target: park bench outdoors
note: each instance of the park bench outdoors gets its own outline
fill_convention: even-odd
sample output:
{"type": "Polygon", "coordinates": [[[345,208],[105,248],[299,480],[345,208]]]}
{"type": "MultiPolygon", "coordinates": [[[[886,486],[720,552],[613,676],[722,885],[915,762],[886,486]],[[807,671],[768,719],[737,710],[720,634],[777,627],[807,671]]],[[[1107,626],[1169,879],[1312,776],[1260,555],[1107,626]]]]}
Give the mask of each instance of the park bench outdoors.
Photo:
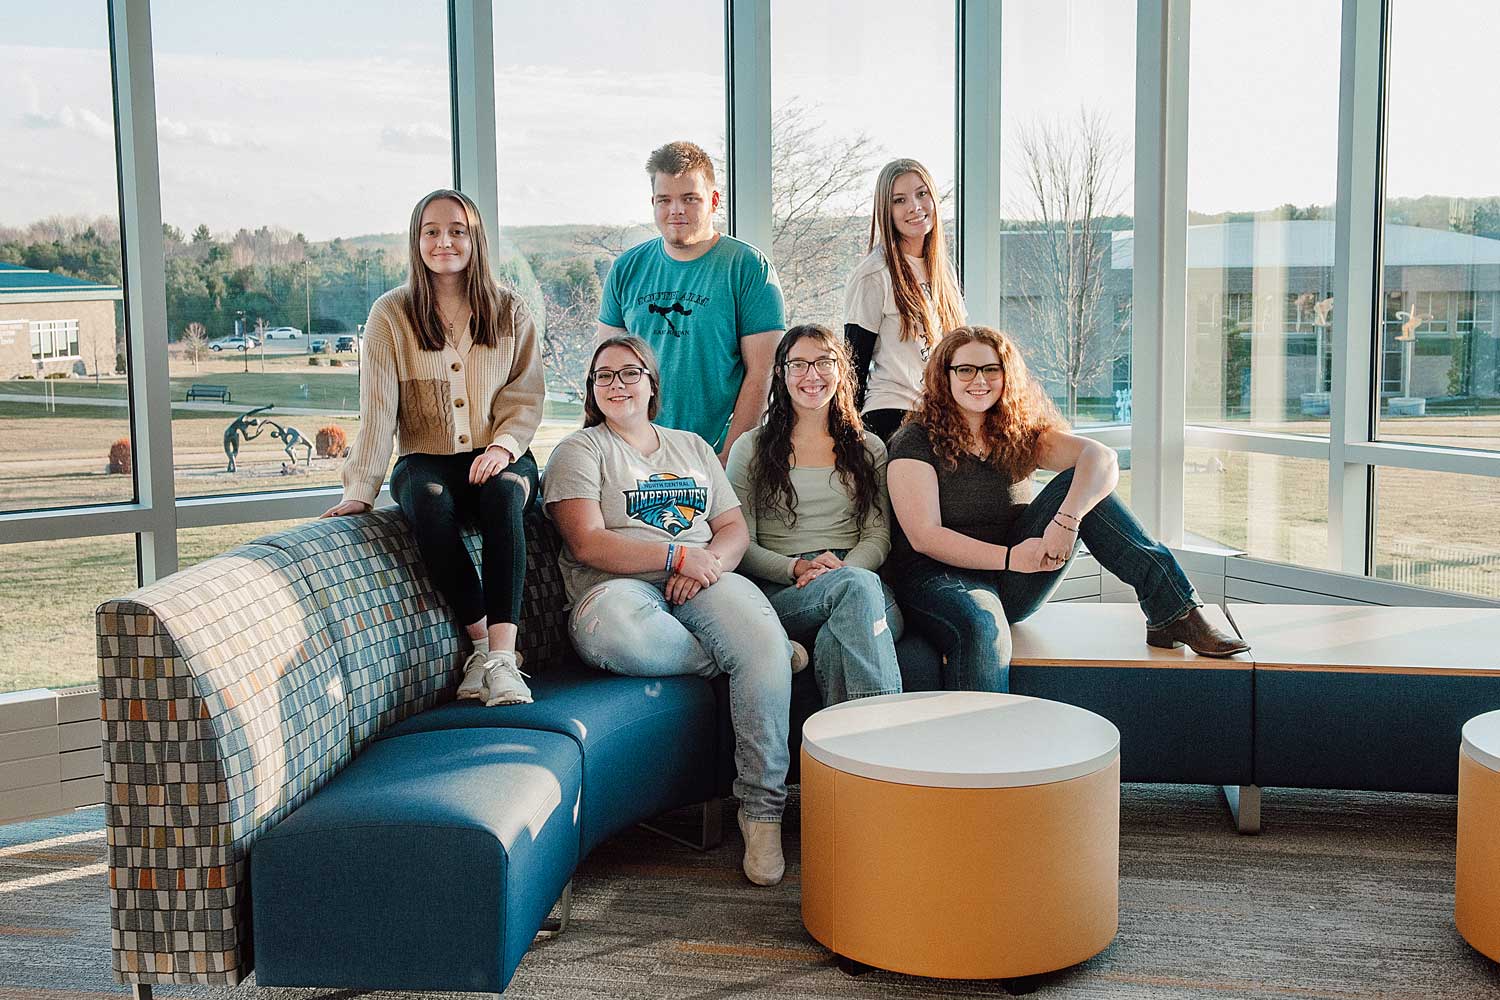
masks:
{"type": "Polygon", "coordinates": [[[224,385],[204,384],[192,384],[188,390],[186,396],[187,401],[212,398],[225,403],[232,402],[230,388],[224,385]]]}

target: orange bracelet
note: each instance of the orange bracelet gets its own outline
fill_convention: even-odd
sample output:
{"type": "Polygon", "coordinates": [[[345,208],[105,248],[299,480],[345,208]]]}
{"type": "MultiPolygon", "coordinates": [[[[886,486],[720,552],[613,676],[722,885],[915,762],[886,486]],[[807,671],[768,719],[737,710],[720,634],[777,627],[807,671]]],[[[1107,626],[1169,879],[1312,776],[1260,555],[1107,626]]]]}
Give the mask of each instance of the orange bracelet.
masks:
{"type": "Polygon", "coordinates": [[[672,570],[675,574],[679,572],[685,560],[687,548],[685,545],[680,547],[672,570]]]}

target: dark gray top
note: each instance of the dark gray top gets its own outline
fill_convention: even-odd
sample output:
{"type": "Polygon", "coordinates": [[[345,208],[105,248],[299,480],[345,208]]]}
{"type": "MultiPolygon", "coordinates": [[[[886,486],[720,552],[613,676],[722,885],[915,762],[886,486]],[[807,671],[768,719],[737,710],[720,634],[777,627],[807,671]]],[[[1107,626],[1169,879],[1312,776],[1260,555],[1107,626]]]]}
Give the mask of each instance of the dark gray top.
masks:
{"type": "MultiPolygon", "coordinates": [[[[945,462],[934,453],[925,427],[912,421],[891,436],[888,446],[889,460],[910,459],[921,461],[934,467],[937,476],[942,526],[987,543],[1003,544],[1015,519],[1033,497],[1032,481],[1013,482],[1008,474],[966,453],[960,456],[956,469],[950,470],[945,462]]],[[[901,573],[929,569],[939,564],[934,560],[913,550],[898,519],[893,517],[891,554],[886,564],[887,572],[901,573]]]]}

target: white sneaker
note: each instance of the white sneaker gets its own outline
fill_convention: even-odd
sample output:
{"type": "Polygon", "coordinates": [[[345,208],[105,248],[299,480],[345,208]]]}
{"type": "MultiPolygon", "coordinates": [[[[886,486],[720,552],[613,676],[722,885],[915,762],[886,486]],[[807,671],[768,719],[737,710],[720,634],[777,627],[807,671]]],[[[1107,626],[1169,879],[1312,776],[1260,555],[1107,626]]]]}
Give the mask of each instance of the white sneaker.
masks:
{"type": "Polygon", "coordinates": [[[793,674],[799,673],[807,667],[810,661],[810,657],[806,647],[796,641],[790,641],[791,648],[790,669],[793,674]]]}
{"type": "Polygon", "coordinates": [[[777,885],[783,879],[785,864],[781,841],[781,823],[777,821],[755,821],[746,819],[742,806],[737,812],[737,822],[745,843],[745,851],[741,868],[752,883],[763,886],[777,885]]]}
{"type": "Polygon", "coordinates": [[[489,653],[484,665],[485,706],[532,703],[533,697],[524,679],[525,675],[519,670],[519,657],[514,651],[496,650],[489,653]]]}
{"type": "Polygon", "coordinates": [[[458,699],[485,699],[485,665],[487,654],[476,650],[466,660],[463,667],[464,673],[456,695],[458,699]]]}

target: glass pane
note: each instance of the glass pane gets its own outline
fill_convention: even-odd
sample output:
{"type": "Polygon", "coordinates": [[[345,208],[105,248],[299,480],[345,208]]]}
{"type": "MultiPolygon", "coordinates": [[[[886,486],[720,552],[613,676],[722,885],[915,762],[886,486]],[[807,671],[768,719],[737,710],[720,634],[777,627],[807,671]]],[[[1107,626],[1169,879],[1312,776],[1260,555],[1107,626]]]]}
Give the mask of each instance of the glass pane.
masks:
{"type": "Polygon", "coordinates": [[[774,257],[786,302],[788,326],[815,321],[842,332],[845,282],[857,264],[869,253],[872,199],[877,172],[891,158],[918,159],[932,175],[951,258],[955,205],[955,6],[941,0],[772,0],[772,193],[774,257]]]}
{"type": "Polygon", "coordinates": [[[1496,496],[1500,494],[1500,481],[1495,478],[1380,467],[1375,470],[1375,575],[1382,579],[1500,599],[1500,523],[1492,516],[1496,496]]]}
{"type": "Polygon", "coordinates": [[[177,535],[179,568],[183,569],[263,536],[305,524],[305,520],[293,519],[279,521],[251,522],[178,530],[177,535]]]}
{"type": "MultiPolygon", "coordinates": [[[[614,259],[626,249],[656,235],[645,161],[655,148],[677,139],[695,142],[714,159],[720,191],[727,192],[725,137],[724,4],[713,0],[653,0],[625,5],[598,4],[587,0],[558,0],[544,4],[496,3],[494,39],[498,121],[498,177],[502,248],[496,270],[527,299],[542,328],[549,394],[548,416],[576,429],[580,422],[583,379],[596,325],[602,284],[614,259]]],[[[715,226],[723,232],[728,217],[720,210],[715,226]]]]}
{"type": "Polygon", "coordinates": [[[357,430],[359,337],[373,299],[405,279],[408,217],[412,206],[427,190],[452,185],[447,10],[441,0],[386,0],[361,6],[357,18],[338,5],[310,5],[281,0],[248,6],[223,0],[168,0],[152,4],[166,252],[168,332],[178,496],[193,496],[337,484],[342,448],[357,430]]]}
{"type": "Polygon", "coordinates": [[[1193,4],[1188,184],[1187,419],[1193,423],[1315,435],[1328,434],[1332,336],[1335,311],[1333,285],[1339,70],[1340,6],[1335,0],[1287,0],[1249,5],[1228,0],[1202,0],[1193,4]]]}
{"type": "Polygon", "coordinates": [[[131,501],[134,497],[125,342],[114,120],[106,7],[92,0],[68,0],[6,11],[2,54],[8,110],[0,127],[5,153],[0,156],[0,379],[6,380],[0,395],[0,511],[131,501]]]}
{"type": "Polygon", "coordinates": [[[1259,558],[1323,569],[1327,560],[1328,471],[1326,463],[1263,454],[1187,448],[1184,487],[1184,522],[1188,543],[1231,549],[1259,558]]]}
{"type": "Polygon", "coordinates": [[[0,545],[0,598],[7,610],[0,623],[0,693],[41,687],[58,688],[94,682],[97,678],[96,606],[105,600],[127,594],[137,588],[136,551],[134,535],[114,535],[89,538],[0,545]]]}
{"type": "Polygon", "coordinates": [[[1078,425],[1130,422],[1135,43],[1135,3],[1129,0],[1023,0],[1004,4],[1002,32],[1002,141],[1006,226],[1002,247],[1002,327],[1016,336],[1029,363],[1070,421],[1078,425]]]}
{"type": "Polygon", "coordinates": [[[1500,135],[1482,125],[1500,99],[1500,82],[1490,70],[1491,40],[1500,29],[1500,7],[1454,0],[1392,0],[1390,30],[1392,53],[1441,52],[1443,72],[1433,74],[1394,54],[1389,67],[1384,250],[1384,297],[1376,363],[1379,374],[1378,436],[1386,440],[1487,449],[1500,448],[1500,342],[1494,322],[1500,286],[1500,196],[1496,196],[1500,135]],[[1435,151],[1450,139],[1454,143],[1440,155],[1435,151]]]}

